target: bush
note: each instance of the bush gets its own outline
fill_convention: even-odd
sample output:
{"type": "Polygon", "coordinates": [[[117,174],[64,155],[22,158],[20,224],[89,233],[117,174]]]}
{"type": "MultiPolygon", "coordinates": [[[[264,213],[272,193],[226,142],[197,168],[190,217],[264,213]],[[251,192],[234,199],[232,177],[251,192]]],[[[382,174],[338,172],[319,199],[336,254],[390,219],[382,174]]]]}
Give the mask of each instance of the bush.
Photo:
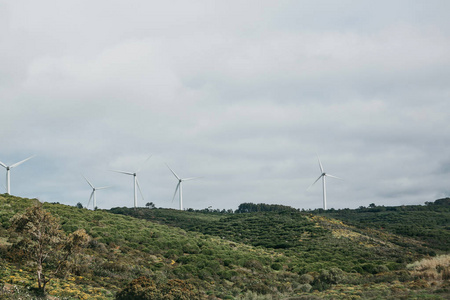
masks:
{"type": "Polygon", "coordinates": [[[200,248],[196,245],[194,244],[188,243],[183,245],[182,250],[184,253],[191,254],[198,254],[200,252],[200,248]]]}
{"type": "Polygon", "coordinates": [[[117,293],[116,298],[118,300],[130,300],[137,299],[141,300],[162,299],[162,294],[157,288],[155,283],[150,278],[146,277],[140,277],[133,280],[123,289],[117,293]]]}
{"type": "Polygon", "coordinates": [[[282,265],[278,263],[273,263],[271,266],[272,269],[278,271],[282,269],[282,265]]]}
{"type": "Polygon", "coordinates": [[[302,284],[309,284],[313,282],[314,278],[314,277],[308,274],[304,274],[300,276],[299,281],[302,284]]]}
{"type": "Polygon", "coordinates": [[[321,282],[327,283],[330,284],[335,284],[342,283],[346,280],[346,276],[345,272],[338,268],[332,268],[329,270],[322,270],[319,278],[321,282]]]}
{"type": "Polygon", "coordinates": [[[442,279],[445,280],[450,280],[450,267],[445,267],[447,268],[443,269],[442,275],[442,279]]]}
{"type": "Polygon", "coordinates": [[[194,287],[190,284],[178,279],[169,280],[166,284],[160,286],[163,297],[162,299],[169,300],[167,299],[176,300],[189,300],[197,298],[194,287]]]}
{"type": "Polygon", "coordinates": [[[257,260],[252,259],[245,261],[243,267],[253,270],[261,270],[263,269],[263,265],[257,260]]]}
{"type": "Polygon", "coordinates": [[[162,284],[157,284],[150,278],[143,276],[132,281],[123,289],[117,293],[116,298],[118,300],[186,300],[195,299],[197,295],[195,294],[193,286],[181,280],[177,279],[170,280],[166,283],[162,284]]]}
{"type": "Polygon", "coordinates": [[[313,288],[312,287],[310,284],[306,283],[307,284],[303,284],[298,287],[298,289],[302,291],[303,292],[307,292],[305,293],[311,292],[309,291],[313,288]]]}
{"type": "Polygon", "coordinates": [[[378,265],[380,266],[376,266],[374,269],[375,272],[378,273],[384,273],[389,272],[389,268],[387,266],[383,265],[378,265]]]}

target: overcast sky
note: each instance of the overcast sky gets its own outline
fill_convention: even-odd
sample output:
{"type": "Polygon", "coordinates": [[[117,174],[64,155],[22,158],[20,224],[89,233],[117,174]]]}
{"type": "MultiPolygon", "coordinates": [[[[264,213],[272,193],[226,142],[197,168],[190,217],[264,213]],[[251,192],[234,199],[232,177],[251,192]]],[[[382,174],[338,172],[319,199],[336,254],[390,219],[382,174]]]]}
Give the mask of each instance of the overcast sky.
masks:
{"type": "MultiPolygon", "coordinates": [[[[71,205],[80,202],[87,206],[91,190],[81,173],[97,186],[114,186],[97,192],[97,207],[133,206],[133,178],[109,170],[135,171],[142,168],[138,176],[144,197],[138,199],[139,207],[153,201],[157,207],[178,208],[178,202],[172,200],[177,181],[165,163],[182,177],[203,177],[183,184],[184,208],[235,208],[242,202],[281,204],[305,209],[322,207],[322,188],[320,182],[306,190],[321,175],[316,152],[327,172],[343,179],[327,179],[328,208],[355,208],[373,203],[380,205],[420,204],[450,195],[450,1],[282,1],[46,1],[0,1],[0,162],[10,165],[36,154],[34,158],[11,170],[11,194],[71,205]]],[[[5,192],[5,169],[0,167],[1,194],[5,192]]]]}

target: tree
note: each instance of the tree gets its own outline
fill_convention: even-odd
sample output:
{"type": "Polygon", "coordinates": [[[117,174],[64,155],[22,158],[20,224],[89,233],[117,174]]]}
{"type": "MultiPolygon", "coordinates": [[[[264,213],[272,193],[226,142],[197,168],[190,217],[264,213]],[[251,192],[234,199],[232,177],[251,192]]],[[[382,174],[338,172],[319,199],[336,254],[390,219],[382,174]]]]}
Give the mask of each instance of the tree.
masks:
{"type": "Polygon", "coordinates": [[[76,206],[77,208],[82,209],[83,207],[82,203],[78,202],[76,206]]]}
{"type": "Polygon", "coordinates": [[[145,206],[149,208],[150,209],[151,207],[151,209],[155,208],[155,204],[152,202],[148,202],[148,204],[147,202],[145,206]]]}
{"type": "Polygon", "coordinates": [[[89,237],[84,229],[77,230],[67,236],[60,227],[59,219],[53,216],[45,210],[40,202],[37,202],[35,206],[28,208],[24,214],[16,214],[11,220],[11,229],[20,234],[22,238],[15,246],[23,249],[26,254],[26,258],[32,260],[36,267],[38,287],[41,292],[45,292],[46,285],[51,279],[51,277],[59,273],[67,266],[69,256],[86,246],[89,240],[89,237]]]}

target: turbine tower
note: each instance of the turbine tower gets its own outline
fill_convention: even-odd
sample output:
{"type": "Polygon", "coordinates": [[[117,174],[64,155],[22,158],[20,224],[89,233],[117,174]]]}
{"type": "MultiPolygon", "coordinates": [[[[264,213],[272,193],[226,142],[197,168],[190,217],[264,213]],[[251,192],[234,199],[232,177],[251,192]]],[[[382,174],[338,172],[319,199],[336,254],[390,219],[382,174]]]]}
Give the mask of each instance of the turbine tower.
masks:
{"type": "MultiPolygon", "coordinates": [[[[111,171],[128,175],[132,175],[134,179],[134,208],[137,208],[137,188],[138,188],[141,195],[142,199],[144,199],[139,183],[137,177],[137,173],[140,172],[140,171],[142,167],[135,172],[120,171],[116,170],[111,170],[111,171]]],[[[150,155],[144,162],[142,165],[143,166],[151,157],[150,155]]]]}
{"type": "Polygon", "coordinates": [[[91,199],[93,199],[93,208],[94,210],[97,205],[96,204],[96,190],[105,189],[110,187],[111,186],[107,186],[96,188],[95,188],[89,180],[83,175],[82,175],[87,182],[91,187],[92,188],[92,192],[90,196],[89,201],[87,205],[87,207],[88,209],[91,199]]]}
{"type": "Polygon", "coordinates": [[[179,209],[182,210],[183,210],[182,193],[182,183],[183,181],[187,181],[195,179],[200,178],[200,177],[182,178],[181,178],[166,164],[167,166],[176,178],[178,181],[178,183],[176,187],[172,201],[173,201],[175,197],[178,190],[179,188],[179,209]]]}
{"type": "Polygon", "coordinates": [[[21,164],[25,162],[34,157],[34,155],[30,157],[23,160],[12,165],[8,166],[5,164],[1,162],[0,161],[0,165],[4,167],[6,170],[6,190],[7,194],[10,194],[10,170],[15,167],[16,167],[21,164]]]}
{"type": "Polygon", "coordinates": [[[312,187],[315,183],[321,179],[322,179],[323,193],[323,209],[325,210],[327,209],[326,196],[326,177],[337,178],[335,179],[339,179],[343,180],[341,178],[328,174],[325,172],[321,163],[319,156],[317,156],[318,158],[319,166],[321,171],[321,175],[314,181],[314,183],[309,186],[307,190],[312,187]]]}

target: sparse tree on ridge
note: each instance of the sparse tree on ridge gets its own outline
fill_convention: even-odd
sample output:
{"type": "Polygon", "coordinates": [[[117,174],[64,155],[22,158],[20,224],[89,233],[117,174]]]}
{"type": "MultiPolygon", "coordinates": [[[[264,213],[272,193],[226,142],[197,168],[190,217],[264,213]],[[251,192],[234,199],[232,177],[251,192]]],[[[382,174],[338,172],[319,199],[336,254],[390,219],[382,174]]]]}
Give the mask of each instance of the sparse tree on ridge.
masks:
{"type": "Polygon", "coordinates": [[[30,260],[35,264],[38,284],[38,287],[41,292],[45,292],[46,284],[50,281],[52,277],[62,271],[67,264],[67,260],[69,256],[86,246],[90,238],[83,228],[72,233],[67,236],[60,227],[59,219],[53,216],[43,208],[42,204],[38,202],[34,206],[27,209],[25,213],[16,215],[11,219],[12,223],[11,229],[20,234],[21,238],[14,246],[23,249],[26,254],[26,258],[30,260]],[[47,269],[50,261],[53,267],[51,270],[47,269]]]}

